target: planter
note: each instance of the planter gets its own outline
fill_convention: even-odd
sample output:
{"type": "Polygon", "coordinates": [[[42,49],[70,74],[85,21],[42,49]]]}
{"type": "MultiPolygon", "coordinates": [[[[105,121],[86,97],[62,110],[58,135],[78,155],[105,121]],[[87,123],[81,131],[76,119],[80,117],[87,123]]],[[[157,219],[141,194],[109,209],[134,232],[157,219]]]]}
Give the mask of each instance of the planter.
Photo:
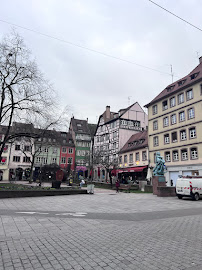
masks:
{"type": "Polygon", "coordinates": [[[56,181],[52,181],[52,188],[60,189],[61,181],[57,181],[56,179],[56,181]]]}
{"type": "Polygon", "coordinates": [[[67,195],[86,194],[87,194],[87,190],[76,189],[64,190],[61,189],[57,190],[7,190],[1,190],[0,193],[0,198],[7,198],[26,197],[33,197],[46,196],[50,196],[67,195]]]}

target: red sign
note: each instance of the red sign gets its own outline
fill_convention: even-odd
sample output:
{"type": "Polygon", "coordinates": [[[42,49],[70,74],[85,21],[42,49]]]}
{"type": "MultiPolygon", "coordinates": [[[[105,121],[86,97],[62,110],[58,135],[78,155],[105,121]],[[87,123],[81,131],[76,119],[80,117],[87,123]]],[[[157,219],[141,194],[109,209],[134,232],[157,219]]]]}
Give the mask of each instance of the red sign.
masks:
{"type": "Polygon", "coordinates": [[[58,170],[56,173],[56,180],[61,181],[62,181],[64,176],[64,172],[62,170],[58,170]]]}

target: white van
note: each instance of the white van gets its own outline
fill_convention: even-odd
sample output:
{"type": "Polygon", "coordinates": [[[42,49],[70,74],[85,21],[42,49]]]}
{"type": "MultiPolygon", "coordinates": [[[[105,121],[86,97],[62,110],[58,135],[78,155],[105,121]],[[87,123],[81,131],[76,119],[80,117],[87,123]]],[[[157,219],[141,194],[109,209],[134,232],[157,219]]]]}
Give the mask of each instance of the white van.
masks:
{"type": "Polygon", "coordinates": [[[177,179],[176,186],[176,194],[180,200],[181,199],[184,197],[191,197],[193,201],[194,200],[199,200],[200,196],[202,196],[202,176],[181,176],[177,179]]]}

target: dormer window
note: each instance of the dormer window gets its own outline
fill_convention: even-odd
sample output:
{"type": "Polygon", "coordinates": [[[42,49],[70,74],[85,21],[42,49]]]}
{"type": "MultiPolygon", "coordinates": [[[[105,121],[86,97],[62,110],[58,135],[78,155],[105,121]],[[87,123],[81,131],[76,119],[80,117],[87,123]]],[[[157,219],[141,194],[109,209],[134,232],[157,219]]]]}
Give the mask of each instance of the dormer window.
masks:
{"type": "Polygon", "coordinates": [[[182,80],[178,82],[178,86],[182,86],[186,81],[186,79],[185,79],[183,80],[182,80]]]}
{"type": "Polygon", "coordinates": [[[167,89],[167,93],[168,92],[172,91],[175,86],[175,85],[171,86],[170,86],[165,89],[167,89]]]}
{"type": "Polygon", "coordinates": [[[190,76],[191,80],[195,79],[198,75],[200,73],[198,72],[196,73],[195,73],[191,75],[190,76]]]}

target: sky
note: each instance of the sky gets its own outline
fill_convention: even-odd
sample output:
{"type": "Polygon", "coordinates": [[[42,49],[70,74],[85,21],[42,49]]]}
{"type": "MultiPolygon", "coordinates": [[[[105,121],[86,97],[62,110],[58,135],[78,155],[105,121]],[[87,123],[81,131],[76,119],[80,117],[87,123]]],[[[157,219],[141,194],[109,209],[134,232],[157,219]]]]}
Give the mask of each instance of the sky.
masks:
{"type": "MultiPolygon", "coordinates": [[[[148,103],[168,85],[172,83],[171,68],[172,67],[175,81],[186,75],[199,64],[198,56],[202,56],[202,32],[194,28],[161,9],[147,0],[42,0],[5,0],[0,0],[0,38],[12,31],[12,24],[16,25],[15,29],[24,39],[26,45],[32,52],[40,69],[44,75],[53,85],[62,108],[68,107],[69,115],[79,119],[87,119],[91,123],[96,123],[100,115],[104,112],[108,104],[114,113],[138,101],[142,107],[148,103]],[[28,32],[25,28],[32,30],[28,32]],[[127,60],[122,61],[116,58],[127,60]],[[80,47],[86,47],[88,50],[80,47]]],[[[202,5],[201,0],[155,0],[158,4],[200,28],[202,28],[202,20],[201,11],[202,5]]]]}

